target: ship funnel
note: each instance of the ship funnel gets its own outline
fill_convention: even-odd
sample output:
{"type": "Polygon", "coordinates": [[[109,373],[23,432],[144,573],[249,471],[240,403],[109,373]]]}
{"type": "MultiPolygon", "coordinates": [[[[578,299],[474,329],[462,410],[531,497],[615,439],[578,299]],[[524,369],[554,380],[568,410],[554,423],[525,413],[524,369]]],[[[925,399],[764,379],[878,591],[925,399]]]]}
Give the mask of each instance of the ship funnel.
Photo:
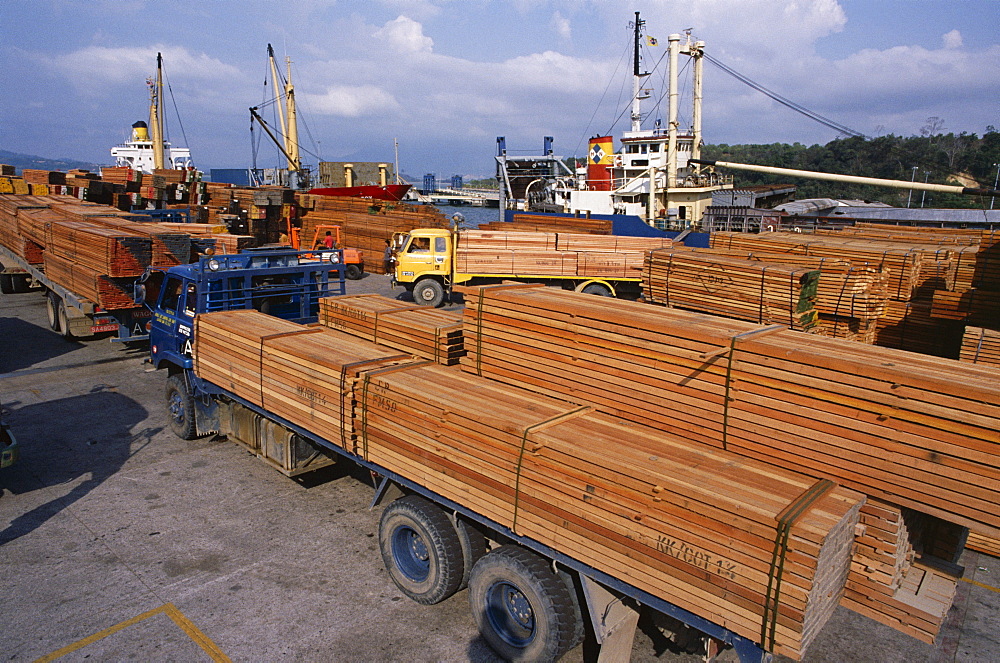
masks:
{"type": "Polygon", "coordinates": [[[145,121],[137,121],[132,125],[133,133],[132,137],[133,141],[149,141],[148,127],[145,121]]]}

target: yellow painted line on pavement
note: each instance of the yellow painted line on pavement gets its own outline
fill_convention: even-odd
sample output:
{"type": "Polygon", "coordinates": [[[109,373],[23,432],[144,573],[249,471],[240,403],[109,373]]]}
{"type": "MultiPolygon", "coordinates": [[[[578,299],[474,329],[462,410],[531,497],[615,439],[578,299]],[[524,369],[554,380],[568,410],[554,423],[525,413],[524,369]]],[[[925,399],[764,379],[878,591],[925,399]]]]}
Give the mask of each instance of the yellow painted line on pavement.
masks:
{"type": "Polygon", "coordinates": [[[33,663],[46,663],[55,660],[154,616],[161,614],[165,614],[217,663],[231,663],[230,659],[203,633],[172,604],[168,603],[117,624],[62,648],[38,659],[33,663]]]}
{"type": "Polygon", "coordinates": [[[998,593],[1000,593],[1000,588],[966,578],[962,578],[962,580],[969,583],[982,588],[998,593]]]}

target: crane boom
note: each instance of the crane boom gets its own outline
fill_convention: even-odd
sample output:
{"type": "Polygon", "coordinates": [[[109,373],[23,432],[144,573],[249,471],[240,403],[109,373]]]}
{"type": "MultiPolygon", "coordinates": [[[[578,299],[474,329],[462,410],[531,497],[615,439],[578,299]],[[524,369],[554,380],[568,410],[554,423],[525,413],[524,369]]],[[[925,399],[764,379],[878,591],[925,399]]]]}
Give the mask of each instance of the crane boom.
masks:
{"type": "Polygon", "coordinates": [[[688,163],[728,168],[811,179],[880,186],[895,188],[950,193],[966,195],[993,196],[1000,196],[1000,191],[984,188],[977,188],[908,181],[837,174],[776,167],[711,160],[691,159],[688,163]]]}

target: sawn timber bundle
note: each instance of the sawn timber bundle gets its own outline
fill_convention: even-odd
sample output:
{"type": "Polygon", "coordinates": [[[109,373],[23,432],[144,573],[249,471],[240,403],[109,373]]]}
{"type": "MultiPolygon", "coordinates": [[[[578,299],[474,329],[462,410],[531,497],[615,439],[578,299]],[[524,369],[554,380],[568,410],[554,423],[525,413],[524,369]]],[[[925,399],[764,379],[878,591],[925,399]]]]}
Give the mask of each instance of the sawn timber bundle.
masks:
{"type": "Polygon", "coordinates": [[[464,352],[461,313],[456,311],[446,311],[410,304],[376,294],[361,294],[330,297],[320,299],[320,322],[326,326],[442,364],[449,365],[457,364],[464,352]]]}
{"type": "Polygon", "coordinates": [[[501,285],[466,289],[464,370],[545,393],[591,403],[605,412],[660,429],[675,431],[695,441],[821,478],[831,478],[858,491],[996,536],[1000,531],[1000,389],[994,369],[770,327],[637,303],[605,299],[528,285],[501,285]]]}
{"type": "Polygon", "coordinates": [[[851,544],[863,496],[849,489],[704,446],[580,406],[424,361],[405,361],[388,350],[334,330],[283,323],[251,310],[199,315],[195,328],[195,366],[198,374],[387,469],[400,474],[524,536],[528,536],[788,656],[798,659],[837,605],[849,566],[851,544]]]}
{"type": "Polygon", "coordinates": [[[817,324],[817,313],[814,305],[821,271],[800,267],[773,264],[732,257],[663,249],[650,251],[646,255],[642,271],[643,291],[646,301],[764,324],[780,324],[792,329],[809,330],[817,324]]]}

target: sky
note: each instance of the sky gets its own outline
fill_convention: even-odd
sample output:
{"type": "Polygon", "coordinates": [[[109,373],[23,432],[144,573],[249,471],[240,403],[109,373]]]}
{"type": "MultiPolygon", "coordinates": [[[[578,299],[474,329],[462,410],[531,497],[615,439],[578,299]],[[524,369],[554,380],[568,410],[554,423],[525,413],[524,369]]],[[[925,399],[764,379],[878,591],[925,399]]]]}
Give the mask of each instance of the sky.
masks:
{"type": "MultiPolygon", "coordinates": [[[[303,161],[392,161],[397,139],[401,173],[492,177],[497,136],[504,136],[510,153],[541,154],[544,136],[553,136],[556,155],[585,155],[589,136],[626,131],[631,88],[631,23],[637,10],[658,45],[642,48],[652,98],[644,104],[644,129],[668,114],[663,96],[668,34],[690,31],[712,57],[780,95],[864,135],[919,135],[932,116],[943,121],[943,130],[981,134],[1000,121],[1000,0],[451,0],[87,0],[0,0],[0,150],[110,164],[109,148],[127,138],[132,122],[148,118],[147,78],[155,73],[156,52],[162,52],[169,91],[165,95],[168,138],[176,145],[188,145],[198,169],[249,167],[255,157],[248,108],[265,102],[266,46],[271,42],[281,62],[290,57],[299,111],[303,161]]],[[[704,135],[706,143],[826,143],[839,137],[837,132],[791,111],[706,62],[704,80],[704,135]]],[[[278,150],[261,142],[256,151],[259,167],[279,166],[278,150]]],[[[680,124],[690,123],[690,78],[683,76],[680,124]]]]}

